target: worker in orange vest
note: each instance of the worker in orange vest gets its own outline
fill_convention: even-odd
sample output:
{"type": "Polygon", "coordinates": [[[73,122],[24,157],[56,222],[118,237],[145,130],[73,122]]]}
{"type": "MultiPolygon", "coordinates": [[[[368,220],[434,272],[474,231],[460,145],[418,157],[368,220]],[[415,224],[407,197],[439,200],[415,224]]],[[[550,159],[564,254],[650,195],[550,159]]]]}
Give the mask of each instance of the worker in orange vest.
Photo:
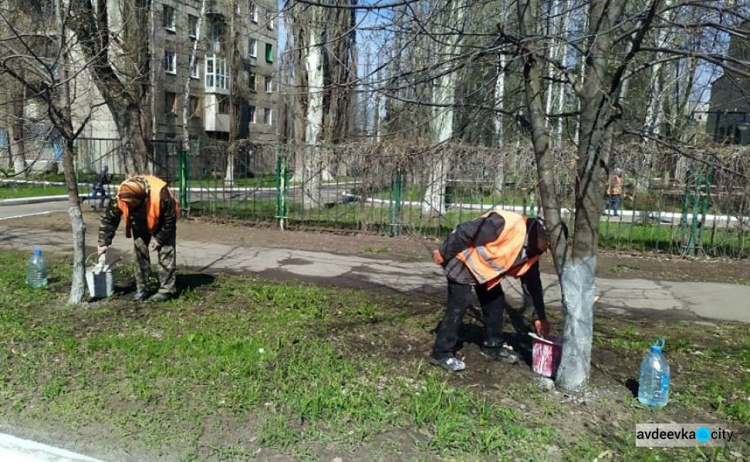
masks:
{"type": "Polygon", "coordinates": [[[546,318],[538,259],[548,248],[548,236],[543,220],[535,218],[526,218],[516,213],[500,210],[492,210],[474,220],[460,224],[433,254],[434,262],[443,267],[448,281],[448,297],[444,316],[437,330],[437,336],[429,362],[454,373],[465,369],[465,363],[454,356],[461,321],[471,301],[471,286],[474,286],[482,311],[484,330],[483,341],[480,351],[484,356],[509,363],[518,363],[519,356],[503,347],[503,325],[504,295],[500,282],[507,276],[520,278],[525,296],[534,304],[534,324],[537,335],[546,336],[549,332],[549,324],[546,318]]]}
{"type": "Polygon", "coordinates": [[[135,272],[136,288],[135,301],[164,301],[176,296],[176,273],[176,225],[179,209],[172,192],[165,181],[150,175],[138,175],[123,181],[118,188],[117,195],[101,215],[98,239],[98,251],[100,255],[106,253],[122,218],[125,222],[127,239],[133,237],[136,260],[135,272]],[[159,275],[160,287],[154,295],[150,296],[148,282],[151,269],[149,251],[149,243],[152,250],[158,251],[159,275]]]}

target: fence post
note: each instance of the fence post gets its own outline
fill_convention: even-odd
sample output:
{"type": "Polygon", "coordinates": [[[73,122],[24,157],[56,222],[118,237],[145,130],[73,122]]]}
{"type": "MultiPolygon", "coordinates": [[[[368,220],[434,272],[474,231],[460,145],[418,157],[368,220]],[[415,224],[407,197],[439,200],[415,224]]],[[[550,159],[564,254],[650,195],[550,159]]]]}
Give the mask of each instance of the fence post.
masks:
{"type": "Polygon", "coordinates": [[[277,201],[276,208],[276,216],[280,229],[285,230],[287,223],[287,202],[286,194],[288,190],[288,174],[286,156],[280,154],[279,146],[277,143],[276,148],[276,197],[277,201]]]}
{"type": "Polygon", "coordinates": [[[190,206],[190,200],[189,196],[190,192],[190,187],[189,183],[190,179],[190,165],[188,157],[188,152],[184,150],[180,150],[178,155],[179,167],[180,194],[179,201],[181,210],[189,210],[190,206]]]}
{"type": "Polygon", "coordinates": [[[394,190],[393,200],[391,204],[390,231],[391,236],[396,236],[400,234],[400,223],[402,200],[402,189],[403,183],[401,169],[397,168],[393,191],[394,190]]]}

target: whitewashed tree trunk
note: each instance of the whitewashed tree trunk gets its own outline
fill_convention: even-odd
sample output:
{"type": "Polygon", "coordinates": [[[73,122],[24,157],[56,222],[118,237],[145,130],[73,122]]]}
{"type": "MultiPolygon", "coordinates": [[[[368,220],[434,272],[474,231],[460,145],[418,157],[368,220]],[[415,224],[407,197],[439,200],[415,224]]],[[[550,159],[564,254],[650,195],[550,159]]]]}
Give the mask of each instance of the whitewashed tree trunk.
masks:
{"type": "MultiPolygon", "coordinates": [[[[79,197],[73,150],[73,130],[71,118],[71,100],[68,76],[68,55],[67,44],[68,34],[63,17],[65,0],[56,0],[57,41],[60,61],[58,72],[59,80],[62,84],[59,89],[60,93],[59,102],[61,106],[61,112],[65,115],[64,120],[60,121],[66,125],[64,132],[67,139],[63,139],[63,168],[70,206],[69,211],[73,243],[73,258],[72,279],[68,303],[73,305],[83,303],[85,294],[85,224],[83,220],[79,197]]],[[[51,100],[48,104],[55,104],[51,100]]]]}
{"type": "MultiPolygon", "coordinates": [[[[455,71],[449,73],[447,67],[453,64],[446,64],[442,66],[443,73],[436,80],[433,92],[433,116],[431,120],[431,129],[435,143],[440,144],[450,141],[453,136],[453,124],[456,83],[458,75],[455,71]]],[[[438,154],[438,158],[430,168],[429,178],[422,206],[423,213],[441,215],[446,212],[445,195],[449,170],[451,166],[448,157],[438,154]]],[[[456,55],[464,27],[464,7],[463,2],[455,2],[450,9],[448,16],[443,21],[454,26],[453,30],[447,28],[443,31],[446,35],[444,48],[444,56],[448,59],[456,55]]]]}
{"type": "MultiPolygon", "coordinates": [[[[305,65],[308,77],[308,103],[305,127],[305,143],[307,147],[305,154],[305,169],[307,173],[302,186],[304,204],[305,208],[314,208],[320,206],[320,191],[322,180],[322,152],[317,147],[323,125],[324,74],[323,69],[323,53],[320,30],[312,24],[309,24],[309,45],[305,65]]],[[[313,11],[314,21],[323,19],[322,7],[310,7],[313,11]]]]}

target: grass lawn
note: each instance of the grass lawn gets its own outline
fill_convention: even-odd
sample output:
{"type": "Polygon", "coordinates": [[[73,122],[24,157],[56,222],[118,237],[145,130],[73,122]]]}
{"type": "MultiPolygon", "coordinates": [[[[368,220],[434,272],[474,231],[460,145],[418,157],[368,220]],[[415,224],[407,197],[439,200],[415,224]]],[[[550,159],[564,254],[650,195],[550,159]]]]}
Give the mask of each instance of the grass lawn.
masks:
{"type": "Polygon", "coordinates": [[[4,199],[28,197],[34,197],[60,195],[67,195],[67,189],[63,186],[57,186],[19,185],[13,186],[2,184],[0,184],[0,199],[4,199]]]}
{"type": "MultiPolygon", "coordinates": [[[[122,297],[74,309],[65,306],[67,261],[53,257],[49,290],[29,290],[23,283],[25,253],[0,252],[0,347],[4,374],[0,386],[0,422],[5,431],[45,439],[52,435],[72,449],[85,448],[90,455],[111,460],[235,460],[287,458],[298,460],[509,460],[732,460],[732,454],[750,454],[750,330],[739,324],[698,325],[686,322],[597,317],[592,365],[592,386],[585,405],[568,395],[538,389],[528,365],[510,366],[481,359],[476,344],[468,343],[463,349],[469,369],[453,377],[425,362],[441,312],[439,300],[320,287],[293,281],[279,282],[237,275],[180,274],[181,298],[162,304],[135,304],[122,297]],[[635,422],[717,422],[726,428],[745,432],[730,449],[635,449],[635,422]],[[672,401],[662,410],[640,406],[625,383],[637,375],[638,362],[655,337],[665,336],[673,380],[672,401]]],[[[560,314],[550,309],[554,328],[560,330],[560,314]]],[[[467,336],[479,327],[469,323],[467,336]]]]}

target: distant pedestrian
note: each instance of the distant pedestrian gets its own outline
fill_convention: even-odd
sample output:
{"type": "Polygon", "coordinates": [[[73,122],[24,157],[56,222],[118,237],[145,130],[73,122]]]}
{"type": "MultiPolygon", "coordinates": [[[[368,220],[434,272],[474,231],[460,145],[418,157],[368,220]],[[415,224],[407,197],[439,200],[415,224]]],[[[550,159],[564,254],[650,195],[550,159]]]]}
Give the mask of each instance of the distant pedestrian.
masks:
{"type": "Polygon", "coordinates": [[[607,190],[608,200],[607,211],[611,208],[613,212],[613,216],[618,217],[619,215],[619,210],[622,200],[622,170],[619,168],[615,168],[613,174],[609,181],[607,190]]]}
{"type": "Polygon", "coordinates": [[[460,325],[471,300],[471,289],[473,285],[481,306],[484,330],[481,352],[486,357],[510,363],[518,363],[518,355],[504,348],[503,326],[504,294],[500,283],[506,277],[520,278],[524,294],[534,303],[534,328],[539,335],[546,336],[549,332],[549,324],[546,318],[538,259],[548,248],[548,236],[543,220],[536,218],[527,218],[511,211],[493,210],[474,220],[459,224],[433,255],[435,263],[443,267],[448,281],[448,297],[444,316],[437,330],[437,336],[429,362],[454,373],[465,369],[465,363],[454,356],[460,325]]]}
{"type": "MultiPolygon", "coordinates": [[[[100,209],[104,209],[105,201],[110,197],[105,187],[107,185],[111,182],[108,173],[108,165],[103,165],[99,174],[92,187],[92,191],[91,195],[90,200],[95,201],[97,197],[101,196],[99,207],[100,209]]],[[[92,208],[95,208],[95,205],[92,205],[92,208]]]]}
{"type": "Polygon", "coordinates": [[[98,240],[98,251],[100,255],[106,253],[111,244],[120,222],[124,217],[127,238],[133,237],[136,261],[135,276],[137,290],[133,300],[142,301],[149,297],[148,284],[150,269],[149,243],[152,250],[158,251],[159,274],[159,291],[148,299],[152,301],[164,301],[176,296],[176,225],[179,209],[172,192],[165,181],[151,175],[139,175],[128,179],[120,184],[116,198],[112,201],[101,215],[98,240]]]}

